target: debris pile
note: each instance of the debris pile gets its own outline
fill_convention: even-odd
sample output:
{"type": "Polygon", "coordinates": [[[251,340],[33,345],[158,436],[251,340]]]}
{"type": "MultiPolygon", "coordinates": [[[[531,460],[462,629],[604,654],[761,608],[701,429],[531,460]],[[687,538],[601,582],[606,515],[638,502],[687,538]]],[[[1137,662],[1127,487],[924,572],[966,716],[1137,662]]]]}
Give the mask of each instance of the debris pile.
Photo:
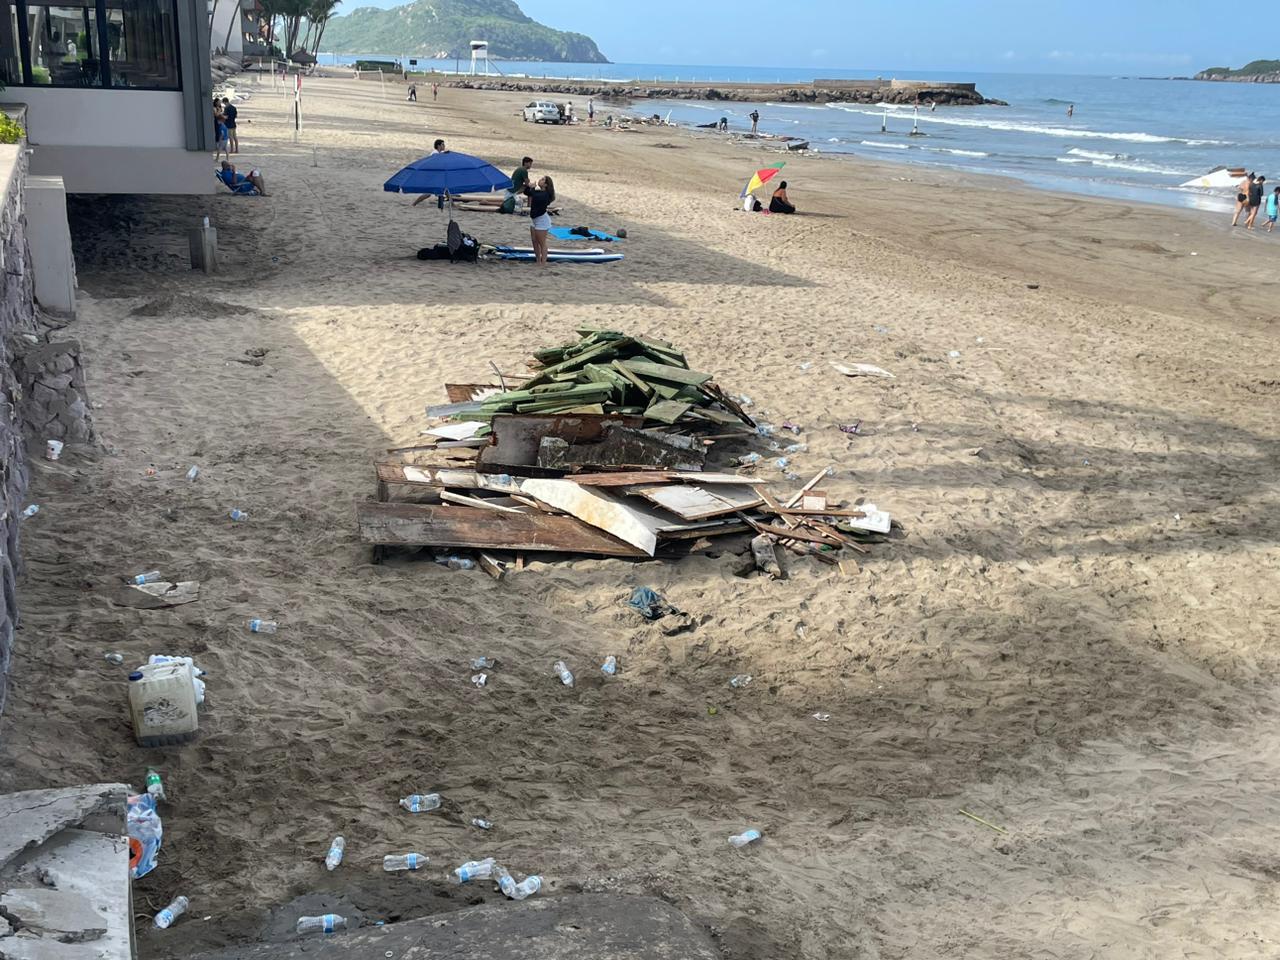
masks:
{"type": "MultiPolygon", "coordinates": [[[[777,546],[833,564],[842,550],[866,552],[866,544],[887,538],[893,520],[870,503],[853,509],[836,504],[819,485],[835,471],[826,467],[798,490],[779,494],[750,473],[707,470],[708,452],[720,442],[752,443],[769,434],[768,425],[757,425],[740,403],[715,384],[712,374],[692,369],[681,351],[671,343],[609,330],[580,329],[577,342],[535,351],[527,376],[505,375],[495,367],[497,384],[445,384],[448,403],[426,407],[431,422],[424,445],[391,450],[398,458],[377,463],[377,499],[356,505],[361,538],[375,546],[375,560],[389,547],[426,547],[456,559],[456,550],[476,550],[479,566],[498,580],[530,551],[641,558],[709,548],[713,538],[741,537],[737,548],[762,574],[786,578],[777,546]],[[418,462],[428,452],[433,462],[418,462]]],[[[755,454],[726,462],[753,464],[762,458],[755,454]]],[[[721,550],[731,549],[724,538],[715,540],[721,550]]]]}

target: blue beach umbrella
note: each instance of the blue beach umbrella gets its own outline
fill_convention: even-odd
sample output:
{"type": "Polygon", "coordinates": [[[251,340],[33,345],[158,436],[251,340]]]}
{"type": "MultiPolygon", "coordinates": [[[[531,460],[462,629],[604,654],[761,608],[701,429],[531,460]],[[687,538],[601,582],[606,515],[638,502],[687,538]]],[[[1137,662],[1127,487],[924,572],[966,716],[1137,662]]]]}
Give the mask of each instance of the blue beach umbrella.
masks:
{"type": "Polygon", "coordinates": [[[448,197],[466,193],[487,192],[511,189],[512,180],[491,164],[477,157],[457,152],[445,152],[424,157],[405,167],[383,184],[386,192],[426,194],[448,197]]]}

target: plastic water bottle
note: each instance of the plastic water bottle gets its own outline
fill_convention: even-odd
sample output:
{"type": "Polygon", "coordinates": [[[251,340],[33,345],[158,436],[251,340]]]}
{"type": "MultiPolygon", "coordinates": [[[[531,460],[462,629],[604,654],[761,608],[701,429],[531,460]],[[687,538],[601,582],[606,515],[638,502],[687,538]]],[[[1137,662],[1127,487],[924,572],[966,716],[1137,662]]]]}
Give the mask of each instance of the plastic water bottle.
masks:
{"type": "Polygon", "coordinates": [[[762,458],[760,454],[753,452],[739,457],[736,462],[740,466],[749,466],[758,463],[762,458]]]}
{"type": "Polygon", "coordinates": [[[728,842],[736,848],[742,848],[755,841],[760,839],[762,835],[759,830],[752,828],[740,834],[728,837],[728,842]]]}
{"type": "Polygon", "coordinates": [[[496,664],[495,660],[486,656],[482,656],[472,660],[470,665],[473,670],[483,670],[492,669],[496,664]]]}
{"type": "Polygon", "coordinates": [[[557,674],[564,685],[570,687],[574,687],[574,676],[563,660],[557,660],[553,666],[553,671],[557,674]]]}
{"type": "Polygon", "coordinates": [[[192,465],[186,473],[186,478],[190,481],[194,481],[198,476],[200,471],[198,466],[192,465]]]}
{"type": "Polygon", "coordinates": [[[616,656],[610,655],[605,660],[601,668],[602,672],[608,676],[613,676],[617,674],[618,665],[616,656]]]}
{"type": "Polygon", "coordinates": [[[248,513],[237,508],[233,508],[229,513],[230,520],[238,522],[246,520],[249,516],[248,513]]]}
{"type": "Polygon", "coordinates": [[[385,872],[415,871],[426,865],[429,861],[428,857],[415,853],[410,853],[401,855],[388,855],[384,857],[383,868],[385,872]]]}
{"type": "Polygon", "coordinates": [[[729,686],[736,688],[740,688],[745,686],[750,683],[753,678],[751,675],[744,674],[740,675],[736,675],[729,680],[729,686]]]}
{"type": "Polygon", "coordinates": [[[38,504],[32,504],[22,511],[21,517],[29,518],[35,515],[40,509],[38,504]]]}
{"type": "Polygon", "coordinates": [[[123,655],[119,653],[107,653],[104,658],[106,661],[115,665],[121,665],[124,661],[123,655]]]}
{"type": "Polygon", "coordinates": [[[327,853],[325,860],[325,866],[328,871],[333,871],[340,865],[343,859],[345,850],[345,839],[340,835],[334,838],[327,853]]]}
{"type": "Polygon", "coordinates": [[[252,632],[273,634],[278,631],[278,622],[273,620],[266,620],[254,618],[248,621],[248,629],[252,632]]]}
{"type": "Polygon", "coordinates": [[[443,801],[438,793],[430,793],[425,795],[411,795],[403,798],[399,801],[399,805],[411,813],[419,813],[438,809],[443,801]]]}
{"type": "Polygon", "coordinates": [[[492,870],[492,878],[496,880],[501,891],[509,898],[515,900],[522,900],[532,895],[540,890],[542,883],[541,878],[536,875],[530,875],[523,881],[517,883],[508,871],[499,864],[495,864],[492,870]]]}
{"type": "Polygon", "coordinates": [[[488,819],[476,817],[471,820],[471,824],[476,827],[483,830],[488,830],[493,827],[493,823],[488,819]]]}
{"type": "Polygon", "coordinates": [[[152,570],[132,576],[127,581],[133,584],[140,585],[155,582],[162,579],[162,573],[158,570],[152,570]]]}
{"type": "Polygon", "coordinates": [[[146,785],[146,792],[160,801],[167,800],[160,774],[153,768],[147,768],[145,781],[146,785]]]}
{"type": "Polygon", "coordinates": [[[471,682],[479,688],[484,687],[487,681],[487,674],[482,672],[471,676],[471,682]]]}
{"type": "Polygon", "coordinates": [[[155,926],[160,929],[167,929],[188,909],[189,901],[186,896],[178,896],[166,907],[156,914],[154,921],[155,926]]]}
{"type": "Polygon", "coordinates": [[[496,861],[491,857],[480,861],[468,861],[453,871],[459,883],[465,883],[472,880],[484,880],[490,878],[496,861]]]}
{"type": "Polygon", "coordinates": [[[345,917],[334,914],[327,914],[320,916],[303,916],[298,919],[295,932],[302,934],[317,932],[322,932],[326,934],[332,934],[337,929],[346,927],[347,922],[345,917]]]}
{"type": "Polygon", "coordinates": [[[808,444],[801,442],[790,444],[783,448],[783,452],[790,454],[803,453],[808,452],[808,444]]]}
{"type": "Polygon", "coordinates": [[[436,562],[446,566],[451,570],[470,570],[475,568],[476,564],[474,560],[456,555],[445,555],[436,558],[436,562]]]}

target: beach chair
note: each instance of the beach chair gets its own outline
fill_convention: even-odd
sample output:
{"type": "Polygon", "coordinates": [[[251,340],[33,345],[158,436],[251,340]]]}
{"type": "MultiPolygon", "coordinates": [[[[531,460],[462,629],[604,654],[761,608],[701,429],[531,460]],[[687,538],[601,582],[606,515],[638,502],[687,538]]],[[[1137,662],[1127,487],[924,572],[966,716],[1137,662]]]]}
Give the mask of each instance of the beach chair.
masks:
{"type": "Polygon", "coordinates": [[[233,194],[246,195],[251,195],[256,192],[254,184],[246,176],[239,174],[235,175],[237,179],[232,182],[228,182],[230,178],[224,178],[220,172],[215,172],[215,179],[221,184],[229,189],[233,194]]]}

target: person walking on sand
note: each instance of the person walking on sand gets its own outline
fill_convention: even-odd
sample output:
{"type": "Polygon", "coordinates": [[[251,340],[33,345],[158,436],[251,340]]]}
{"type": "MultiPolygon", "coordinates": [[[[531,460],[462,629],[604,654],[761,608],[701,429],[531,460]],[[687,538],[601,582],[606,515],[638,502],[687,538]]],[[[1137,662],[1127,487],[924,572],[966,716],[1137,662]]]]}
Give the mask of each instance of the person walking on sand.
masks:
{"type": "Polygon", "coordinates": [[[1269,233],[1273,232],[1278,217],[1280,217],[1280,185],[1274,189],[1273,193],[1267,196],[1265,205],[1266,209],[1267,221],[1266,231],[1269,233]]]}
{"type": "Polygon", "coordinates": [[[524,193],[530,200],[531,238],[536,263],[546,266],[547,261],[548,245],[548,232],[552,225],[548,209],[555,199],[555,191],[552,179],[548,176],[543,176],[537,182],[536,187],[524,186],[524,193]]]}
{"type": "Polygon", "coordinates": [[[1255,174],[1250,172],[1243,178],[1238,185],[1236,199],[1236,204],[1231,225],[1233,227],[1237,226],[1240,217],[1247,207],[1249,191],[1255,179],[1255,174]]]}
{"type": "Polygon", "coordinates": [[[1255,179],[1248,193],[1248,203],[1249,211],[1246,222],[1246,229],[1253,230],[1265,189],[1265,176],[1259,174],[1255,179]]]}
{"type": "Polygon", "coordinates": [[[758,129],[758,124],[760,117],[758,110],[752,109],[754,110],[748,115],[752,122],[751,131],[752,136],[757,135],[758,129]]]}
{"type": "Polygon", "coordinates": [[[406,101],[413,102],[417,102],[417,92],[416,83],[409,83],[406,101]]]}

